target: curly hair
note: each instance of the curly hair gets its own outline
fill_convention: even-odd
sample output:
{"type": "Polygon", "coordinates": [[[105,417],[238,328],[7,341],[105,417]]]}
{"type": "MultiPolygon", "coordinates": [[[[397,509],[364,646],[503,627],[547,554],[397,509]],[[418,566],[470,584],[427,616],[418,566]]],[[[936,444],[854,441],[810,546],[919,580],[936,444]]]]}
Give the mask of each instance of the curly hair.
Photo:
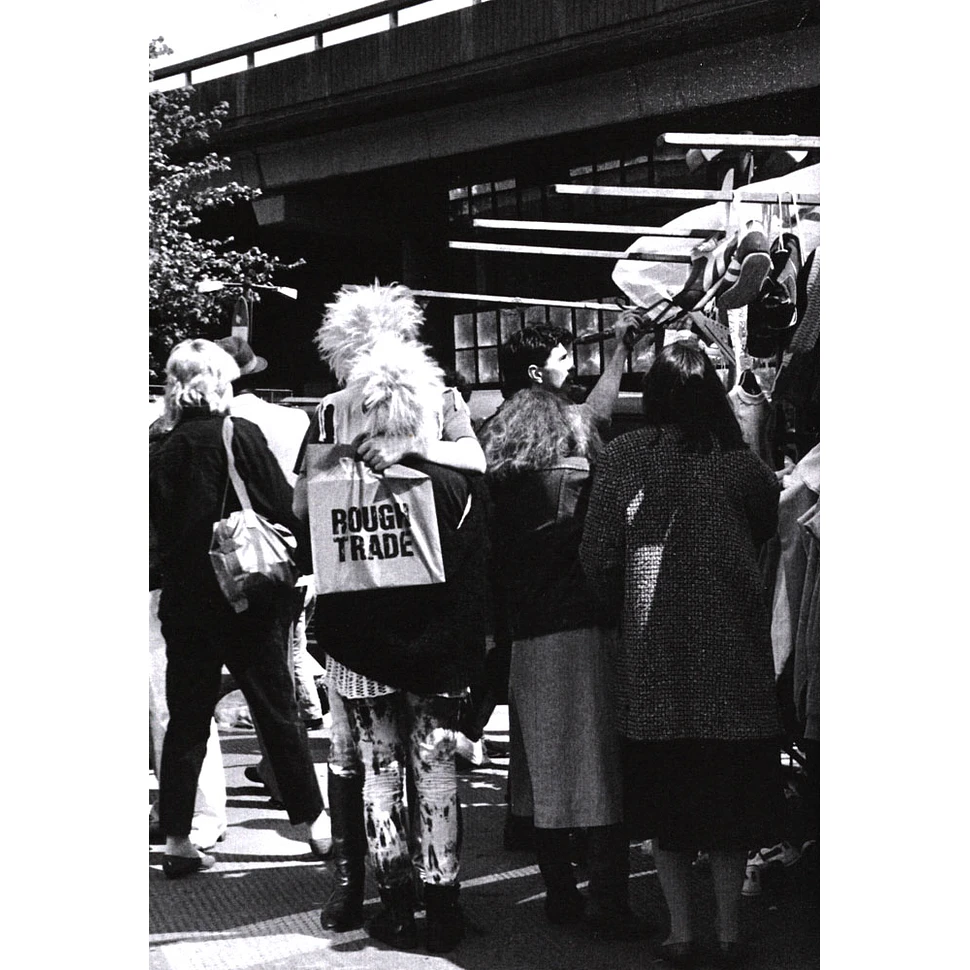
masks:
{"type": "Polygon", "coordinates": [[[185,407],[208,408],[211,413],[226,411],[233,396],[232,382],[239,377],[239,369],[233,358],[215,343],[204,339],[188,339],[180,342],[171,351],[166,366],[167,379],[164,396],[164,410],[162,421],[164,431],[175,426],[185,407]]]}
{"type": "Polygon", "coordinates": [[[560,395],[534,384],[518,392],[508,399],[482,428],[479,436],[487,462],[487,476],[502,477],[519,472],[540,470],[554,466],[558,460],[567,457],[584,457],[594,461],[602,447],[602,441],[592,421],[583,408],[571,405],[560,395]]]}
{"type": "Polygon", "coordinates": [[[336,293],[334,301],[328,304],[314,339],[320,358],[330,366],[341,385],[346,382],[357,358],[369,348],[379,334],[392,334],[404,341],[415,340],[424,322],[423,314],[409,289],[401,284],[381,285],[377,281],[372,285],[345,285],[336,293]]]}

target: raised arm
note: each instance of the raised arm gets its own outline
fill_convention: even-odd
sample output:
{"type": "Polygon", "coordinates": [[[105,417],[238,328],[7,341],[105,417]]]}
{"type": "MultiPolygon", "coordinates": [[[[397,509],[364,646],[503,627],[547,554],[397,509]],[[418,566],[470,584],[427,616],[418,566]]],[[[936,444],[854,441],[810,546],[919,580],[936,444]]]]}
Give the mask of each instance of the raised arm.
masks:
{"type": "Polygon", "coordinates": [[[612,418],[612,413],[619,394],[620,384],[627,356],[636,342],[646,332],[639,329],[640,319],[634,310],[624,310],[614,325],[615,339],[612,352],[600,377],[587,397],[584,403],[591,412],[595,422],[608,424],[612,418]]]}

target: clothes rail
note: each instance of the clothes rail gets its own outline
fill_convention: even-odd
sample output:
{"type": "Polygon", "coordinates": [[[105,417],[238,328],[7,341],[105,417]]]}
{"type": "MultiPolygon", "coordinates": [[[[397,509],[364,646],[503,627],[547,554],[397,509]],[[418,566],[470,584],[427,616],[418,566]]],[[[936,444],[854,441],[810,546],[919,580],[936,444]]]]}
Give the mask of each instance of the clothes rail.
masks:
{"type": "Polygon", "coordinates": [[[507,296],[418,289],[412,289],[411,293],[417,297],[435,298],[468,301],[474,301],[507,305],[547,306],[567,308],[603,310],[614,312],[619,312],[627,308],[616,304],[589,302],[577,302],[547,299],[512,296],[507,296]]]}
{"type": "Polygon", "coordinates": [[[658,138],[658,144],[712,149],[733,147],[746,149],[751,148],[779,149],[790,150],[820,149],[820,136],[782,135],[767,135],[669,132],[661,134],[658,138]]]}
{"type": "Polygon", "coordinates": [[[490,243],[461,240],[450,240],[448,246],[453,249],[524,254],[597,258],[616,260],[623,259],[658,262],[691,263],[691,256],[686,254],[652,253],[630,253],[615,251],[508,244],[490,243]]]}
{"type": "Polygon", "coordinates": [[[725,234],[723,229],[686,229],[651,226],[541,221],[489,218],[475,218],[472,223],[474,227],[499,229],[626,234],[640,236],[652,236],[660,238],[702,238],[721,237],[725,234]]]}
{"type": "MultiPolygon", "coordinates": [[[[557,193],[566,194],[652,199],[674,201],[729,202],[735,201],[757,203],[777,203],[779,199],[779,192],[763,192],[747,191],[736,193],[712,190],[678,189],[622,186],[565,184],[556,184],[552,187],[557,193]]],[[[820,206],[820,197],[819,193],[811,194],[782,192],[782,202],[793,199],[795,205],[820,206]]]]}

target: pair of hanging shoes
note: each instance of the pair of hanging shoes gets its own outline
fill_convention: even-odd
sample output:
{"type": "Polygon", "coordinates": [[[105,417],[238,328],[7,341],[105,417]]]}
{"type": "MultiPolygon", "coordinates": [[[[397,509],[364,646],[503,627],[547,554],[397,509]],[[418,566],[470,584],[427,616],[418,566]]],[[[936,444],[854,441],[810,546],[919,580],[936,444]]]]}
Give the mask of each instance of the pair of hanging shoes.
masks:
{"type": "Polygon", "coordinates": [[[747,349],[755,357],[768,358],[783,349],[797,324],[797,279],[801,266],[801,256],[799,239],[794,233],[784,232],[772,246],[771,260],[772,266],[762,285],[759,295],[748,307],[747,324],[747,349]]]}
{"type": "Polygon", "coordinates": [[[717,306],[722,309],[735,309],[752,303],[760,293],[761,287],[772,267],[767,237],[764,228],[760,222],[750,221],[741,237],[724,275],[724,282],[717,295],[717,306]]]}

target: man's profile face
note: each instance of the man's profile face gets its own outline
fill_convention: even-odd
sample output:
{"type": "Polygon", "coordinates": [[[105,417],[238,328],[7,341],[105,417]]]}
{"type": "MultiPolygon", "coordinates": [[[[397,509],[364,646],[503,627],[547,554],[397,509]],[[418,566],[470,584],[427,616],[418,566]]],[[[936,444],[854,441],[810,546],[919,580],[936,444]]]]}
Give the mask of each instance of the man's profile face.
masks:
{"type": "Polygon", "coordinates": [[[551,350],[542,370],[542,384],[550,389],[559,390],[566,381],[573,366],[572,355],[560,342],[551,350]]]}

